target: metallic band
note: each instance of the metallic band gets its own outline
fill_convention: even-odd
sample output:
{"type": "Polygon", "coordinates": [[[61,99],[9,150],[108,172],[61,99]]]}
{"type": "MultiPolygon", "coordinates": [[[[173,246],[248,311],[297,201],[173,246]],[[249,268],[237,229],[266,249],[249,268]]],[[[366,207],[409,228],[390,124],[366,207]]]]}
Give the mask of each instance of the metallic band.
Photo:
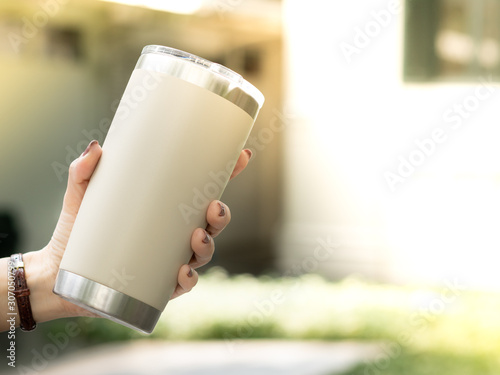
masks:
{"type": "Polygon", "coordinates": [[[13,264],[13,268],[17,270],[19,268],[24,268],[24,264],[23,260],[22,255],[21,253],[11,254],[11,261],[13,264]]]}
{"type": "Polygon", "coordinates": [[[63,298],[85,309],[107,318],[120,324],[147,334],[152,332],[162,312],[157,309],[134,298],[101,284],[60,268],[53,292],[63,298]]]}
{"type": "Polygon", "coordinates": [[[258,89],[233,71],[221,65],[177,49],[161,46],[152,45],[144,47],[135,69],[141,69],[165,73],[206,89],[226,99],[241,108],[255,120],[264,101],[264,97],[258,89]]]}

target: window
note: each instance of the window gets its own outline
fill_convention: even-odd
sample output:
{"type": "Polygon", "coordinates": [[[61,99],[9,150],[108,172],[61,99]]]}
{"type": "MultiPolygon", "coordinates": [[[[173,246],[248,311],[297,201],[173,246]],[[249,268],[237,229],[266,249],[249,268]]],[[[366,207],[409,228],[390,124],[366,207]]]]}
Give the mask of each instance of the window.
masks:
{"type": "Polygon", "coordinates": [[[406,0],[405,17],[404,80],[408,82],[443,81],[469,81],[476,80],[480,76],[487,76],[492,75],[497,81],[500,77],[500,0],[406,0]]]}

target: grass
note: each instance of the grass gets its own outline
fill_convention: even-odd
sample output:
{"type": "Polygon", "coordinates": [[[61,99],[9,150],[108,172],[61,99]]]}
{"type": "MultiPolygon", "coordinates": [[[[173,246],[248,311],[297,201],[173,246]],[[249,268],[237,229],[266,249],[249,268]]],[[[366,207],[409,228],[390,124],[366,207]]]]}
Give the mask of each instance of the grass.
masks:
{"type": "Polygon", "coordinates": [[[382,343],[380,356],[371,364],[363,364],[344,375],[413,375],[436,374],[444,375],[479,374],[500,374],[500,294],[492,292],[468,291],[459,288],[385,285],[369,283],[354,279],[347,279],[341,282],[329,282],[318,276],[308,275],[297,278],[254,277],[247,275],[230,277],[219,269],[214,269],[201,277],[199,285],[189,294],[170,302],[152,335],[146,336],[106,320],[82,318],[77,321],[82,330],[80,337],[90,343],[143,338],[177,340],[211,339],[232,340],[262,338],[332,340],[375,340],[382,343]]]}
{"type": "Polygon", "coordinates": [[[498,359],[493,356],[477,355],[479,354],[468,355],[464,353],[453,353],[444,351],[430,351],[426,352],[410,351],[403,351],[401,355],[388,362],[384,362],[360,365],[351,371],[347,372],[341,375],[435,375],[499,375],[500,365],[498,359]]]}

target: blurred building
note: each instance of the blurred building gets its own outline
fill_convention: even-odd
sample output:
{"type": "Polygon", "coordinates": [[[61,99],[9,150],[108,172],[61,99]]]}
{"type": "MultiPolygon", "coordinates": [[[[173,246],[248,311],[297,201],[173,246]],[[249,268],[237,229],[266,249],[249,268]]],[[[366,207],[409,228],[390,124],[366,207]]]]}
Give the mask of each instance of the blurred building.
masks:
{"type": "Polygon", "coordinates": [[[322,273],[337,276],[356,274],[381,280],[444,283],[454,280],[469,286],[500,286],[500,280],[496,268],[500,243],[496,235],[500,222],[500,181],[498,112],[496,106],[499,91],[499,1],[436,0],[408,1],[386,0],[341,2],[286,0],[285,5],[286,106],[297,115],[285,135],[285,218],[280,246],[281,264],[286,269],[312,256],[320,241],[330,237],[340,245],[333,255],[316,263],[322,273]]]}
{"type": "Polygon", "coordinates": [[[105,139],[101,125],[109,121],[144,44],[160,44],[182,49],[229,66],[257,86],[267,99],[248,144],[256,156],[245,173],[230,184],[224,196],[234,215],[230,227],[217,241],[218,252],[212,264],[223,265],[232,272],[261,272],[278,270],[283,274],[318,272],[335,280],[353,274],[377,280],[443,283],[452,279],[473,286],[500,285],[495,266],[500,243],[495,234],[500,224],[500,175],[496,102],[500,64],[499,2],[494,0],[378,0],[345,2],[284,0],[204,0],[148,2],[155,10],[105,1],[19,0],[0,3],[0,119],[0,210],[13,212],[22,234],[18,247],[23,251],[41,248],[49,239],[59,213],[69,162],[80,154],[92,138],[105,139]]]}
{"type": "MultiPolygon", "coordinates": [[[[21,251],[37,250],[48,243],[58,217],[66,184],[68,167],[94,137],[102,142],[117,104],[143,47],[149,44],[165,45],[184,50],[223,64],[240,73],[260,89],[266,97],[266,103],[255,126],[256,131],[268,124],[281,106],[282,78],[282,32],[280,3],[275,1],[253,1],[249,3],[226,1],[203,4],[199,1],[170,1],[150,2],[159,10],[94,0],[47,0],[41,1],[17,0],[0,2],[0,153],[0,211],[15,212],[23,234],[16,248],[21,251]]],[[[230,184],[224,196],[233,213],[231,227],[217,241],[218,250],[213,263],[225,266],[233,272],[261,272],[273,266],[272,241],[280,210],[281,166],[281,136],[277,135],[263,147],[254,148],[255,157],[245,174],[230,184]]]]}

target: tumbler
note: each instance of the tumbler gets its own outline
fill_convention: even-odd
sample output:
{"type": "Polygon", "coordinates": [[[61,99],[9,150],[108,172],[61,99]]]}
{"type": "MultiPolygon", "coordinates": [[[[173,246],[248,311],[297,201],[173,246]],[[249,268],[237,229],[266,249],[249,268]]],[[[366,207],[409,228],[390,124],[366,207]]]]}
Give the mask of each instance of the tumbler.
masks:
{"type": "Polygon", "coordinates": [[[168,47],[152,45],[144,48],[124,92],[102,147],[102,155],[88,185],[63,257],[53,291],[64,299],[118,323],[145,333],[152,332],[176,286],[179,268],[190,260],[192,254],[190,239],[195,228],[206,226],[206,211],[211,200],[220,198],[264,100],[260,91],[232,70],[189,53],[168,47]]]}

